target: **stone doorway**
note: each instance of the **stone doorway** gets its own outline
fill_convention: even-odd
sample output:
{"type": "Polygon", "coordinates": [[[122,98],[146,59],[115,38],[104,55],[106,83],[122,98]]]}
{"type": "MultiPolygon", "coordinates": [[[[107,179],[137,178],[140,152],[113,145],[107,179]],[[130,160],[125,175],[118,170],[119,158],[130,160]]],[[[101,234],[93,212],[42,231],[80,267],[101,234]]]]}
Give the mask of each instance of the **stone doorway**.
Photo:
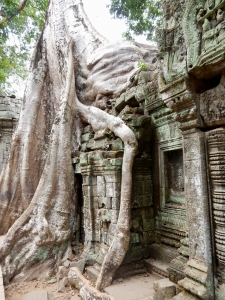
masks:
{"type": "Polygon", "coordinates": [[[82,180],[82,176],[80,173],[76,173],[75,176],[75,182],[77,194],[77,205],[76,210],[77,218],[77,222],[75,230],[76,240],[77,243],[82,243],[83,245],[85,238],[84,226],[84,222],[83,205],[84,205],[83,198],[82,180]]]}

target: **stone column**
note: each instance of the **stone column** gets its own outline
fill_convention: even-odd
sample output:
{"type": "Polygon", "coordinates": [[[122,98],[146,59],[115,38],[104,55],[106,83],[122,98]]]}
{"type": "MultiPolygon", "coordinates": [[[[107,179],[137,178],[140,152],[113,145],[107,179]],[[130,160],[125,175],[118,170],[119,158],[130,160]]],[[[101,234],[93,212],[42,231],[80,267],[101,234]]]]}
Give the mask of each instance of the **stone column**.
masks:
{"type": "Polygon", "coordinates": [[[216,299],[223,299],[225,294],[225,131],[224,126],[207,132],[208,159],[209,165],[212,200],[212,213],[214,228],[215,253],[216,265],[216,276],[218,283],[216,294],[216,299]]]}
{"type": "Polygon", "coordinates": [[[201,299],[207,300],[214,298],[214,289],[212,259],[212,252],[210,222],[209,201],[207,176],[206,163],[205,134],[199,129],[202,125],[197,102],[196,95],[191,93],[188,88],[188,83],[184,77],[175,82],[161,89],[161,92],[164,103],[176,113],[176,121],[180,122],[180,127],[183,137],[184,164],[185,184],[185,192],[188,232],[189,232],[189,259],[185,271],[186,277],[178,282],[180,286],[186,290],[186,294],[191,294],[195,300],[196,295],[201,299]]]}
{"type": "Polygon", "coordinates": [[[185,272],[186,276],[183,280],[179,281],[180,285],[187,290],[203,299],[213,299],[213,285],[212,260],[211,239],[208,196],[207,179],[204,133],[197,129],[194,128],[183,132],[184,162],[185,184],[185,193],[187,217],[187,221],[189,229],[189,259],[185,272]]]}

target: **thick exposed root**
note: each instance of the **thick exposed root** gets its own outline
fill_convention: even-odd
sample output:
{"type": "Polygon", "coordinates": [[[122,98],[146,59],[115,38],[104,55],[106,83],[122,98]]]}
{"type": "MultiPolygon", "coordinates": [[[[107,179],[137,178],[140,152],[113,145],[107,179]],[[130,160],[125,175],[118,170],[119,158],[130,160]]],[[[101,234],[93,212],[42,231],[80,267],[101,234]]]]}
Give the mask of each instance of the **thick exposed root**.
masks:
{"type": "Polygon", "coordinates": [[[3,270],[5,281],[9,280],[17,274],[21,272],[27,273],[30,268],[36,269],[38,265],[46,261],[48,262],[48,268],[46,268],[46,272],[54,271],[61,259],[68,246],[71,236],[71,221],[74,208],[73,198],[74,196],[73,171],[71,161],[71,148],[72,130],[71,126],[74,113],[71,102],[74,97],[74,93],[75,87],[70,84],[71,73],[68,71],[65,92],[61,102],[58,115],[52,128],[51,141],[49,148],[48,155],[42,175],[31,203],[21,216],[8,231],[3,245],[0,251],[0,258],[3,263],[3,270]]]}
{"type": "Polygon", "coordinates": [[[115,300],[112,296],[105,293],[103,293],[97,290],[92,286],[91,285],[87,279],[82,275],[78,269],[74,267],[75,268],[71,268],[68,275],[68,280],[71,286],[73,286],[80,289],[80,293],[79,293],[83,300],[94,300],[92,299],[99,300],[115,300]]]}

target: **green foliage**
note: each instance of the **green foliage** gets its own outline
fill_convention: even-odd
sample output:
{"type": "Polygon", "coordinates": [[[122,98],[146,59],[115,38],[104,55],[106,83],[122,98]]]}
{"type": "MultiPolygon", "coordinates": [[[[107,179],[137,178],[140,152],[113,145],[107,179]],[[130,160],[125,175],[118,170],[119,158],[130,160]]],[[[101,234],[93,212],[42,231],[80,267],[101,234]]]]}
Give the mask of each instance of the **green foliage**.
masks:
{"type": "Polygon", "coordinates": [[[140,70],[141,71],[145,71],[147,68],[147,66],[144,61],[140,60],[142,61],[138,61],[138,67],[140,70]]]}
{"type": "Polygon", "coordinates": [[[47,10],[48,0],[30,0],[26,1],[16,0],[0,0],[0,91],[8,91],[12,92],[12,87],[9,79],[17,77],[25,79],[27,75],[28,65],[33,47],[39,36],[44,25],[46,10],[47,10]],[[26,5],[19,11],[18,9],[23,1],[26,5]]]}
{"type": "Polygon", "coordinates": [[[154,40],[154,30],[156,26],[160,26],[162,18],[162,1],[158,0],[111,0],[111,4],[109,5],[110,13],[116,18],[125,19],[127,24],[128,28],[127,32],[123,34],[123,37],[127,39],[133,39],[133,35],[145,35],[147,40],[154,40]]]}

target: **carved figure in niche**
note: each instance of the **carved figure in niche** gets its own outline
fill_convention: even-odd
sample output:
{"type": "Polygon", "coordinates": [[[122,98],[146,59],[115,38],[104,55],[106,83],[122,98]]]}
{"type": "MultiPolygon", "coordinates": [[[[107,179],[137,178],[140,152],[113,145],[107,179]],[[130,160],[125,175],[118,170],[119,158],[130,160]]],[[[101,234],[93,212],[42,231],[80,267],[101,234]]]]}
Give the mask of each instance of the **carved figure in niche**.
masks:
{"type": "Polygon", "coordinates": [[[225,15],[223,10],[222,9],[218,9],[216,17],[217,23],[218,24],[222,22],[223,20],[224,22],[224,15],[225,15]]]}
{"type": "Polygon", "coordinates": [[[208,2],[208,8],[211,9],[215,6],[215,0],[210,0],[206,1],[208,2]]]}
{"type": "Polygon", "coordinates": [[[101,208],[99,211],[99,217],[98,215],[100,222],[100,242],[104,242],[102,243],[107,244],[108,240],[108,237],[109,225],[111,221],[110,214],[109,215],[109,210],[104,208],[101,208]]]}
{"type": "Polygon", "coordinates": [[[204,48],[205,51],[211,46],[213,34],[213,28],[211,31],[211,25],[210,21],[206,18],[204,21],[203,26],[202,24],[203,32],[204,48]]]}
{"type": "Polygon", "coordinates": [[[170,75],[175,76],[176,76],[177,73],[181,73],[184,68],[185,68],[186,64],[185,60],[186,54],[186,49],[185,44],[181,35],[179,31],[175,29],[174,34],[174,44],[178,46],[174,49],[173,54],[171,51],[170,58],[171,67],[170,71],[170,75]]]}
{"type": "Polygon", "coordinates": [[[225,13],[222,9],[218,9],[216,17],[217,24],[218,24],[216,28],[216,31],[218,35],[218,43],[222,41],[225,37],[225,13]]]}
{"type": "Polygon", "coordinates": [[[197,16],[197,21],[199,22],[201,18],[205,15],[206,11],[205,9],[201,8],[200,8],[198,13],[197,16]]]}
{"type": "Polygon", "coordinates": [[[195,33],[192,38],[193,38],[193,43],[195,43],[196,47],[196,52],[195,50],[194,56],[199,56],[200,54],[201,49],[202,33],[202,26],[200,25],[200,21],[206,13],[206,10],[201,6],[198,7],[198,12],[196,17],[197,23],[194,23],[194,21],[192,26],[196,29],[195,33]]]}
{"type": "Polygon", "coordinates": [[[209,113],[210,119],[220,119],[225,117],[225,106],[223,102],[224,101],[220,101],[218,100],[214,102],[210,105],[209,109],[209,113]]]}
{"type": "Polygon", "coordinates": [[[176,23],[172,12],[171,11],[169,6],[167,6],[166,9],[164,23],[164,29],[170,31],[174,29],[175,27],[175,23],[176,23]]]}
{"type": "Polygon", "coordinates": [[[211,29],[211,25],[210,21],[206,18],[204,21],[202,28],[203,26],[203,32],[205,33],[211,29]]]}
{"type": "Polygon", "coordinates": [[[200,110],[205,122],[209,125],[210,124],[212,125],[214,121],[224,119],[225,115],[225,101],[223,100],[225,97],[225,78],[223,75],[220,82],[220,83],[215,89],[211,89],[201,94],[200,99],[200,110]]]}
{"type": "Polygon", "coordinates": [[[219,110],[215,103],[212,103],[209,108],[209,115],[210,119],[218,119],[219,115],[219,110]]]}

